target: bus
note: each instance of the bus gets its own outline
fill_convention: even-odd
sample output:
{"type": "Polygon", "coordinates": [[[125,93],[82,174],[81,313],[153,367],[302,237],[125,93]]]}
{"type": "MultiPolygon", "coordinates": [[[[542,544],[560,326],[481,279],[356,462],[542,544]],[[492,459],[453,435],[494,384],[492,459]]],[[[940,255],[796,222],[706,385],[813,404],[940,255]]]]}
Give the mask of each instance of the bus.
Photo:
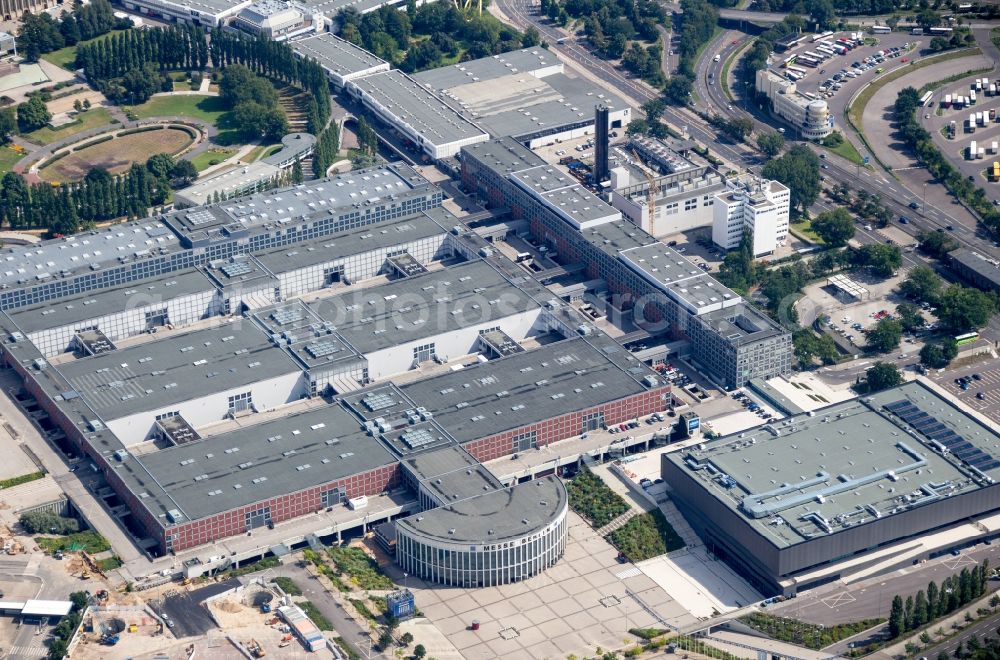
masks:
{"type": "Polygon", "coordinates": [[[955,337],[955,342],[957,346],[960,346],[972,343],[979,338],[979,332],[971,332],[965,334],[959,335],[955,337]]]}
{"type": "Polygon", "coordinates": [[[873,34],[887,34],[891,32],[891,28],[889,26],[873,25],[872,30],[873,34]]]}
{"type": "Polygon", "coordinates": [[[784,60],[783,61],[781,66],[783,67],[787,67],[794,63],[796,61],[796,57],[797,56],[793,55],[788,57],[784,60]]]}
{"type": "Polygon", "coordinates": [[[788,66],[787,69],[794,72],[804,75],[806,75],[808,72],[804,69],[800,67],[796,66],[788,66]]]}
{"type": "Polygon", "coordinates": [[[816,68],[820,64],[815,60],[803,56],[797,60],[797,64],[800,65],[811,68],[816,68]]]}
{"type": "Polygon", "coordinates": [[[935,35],[939,36],[944,35],[950,35],[953,31],[952,27],[931,27],[928,31],[930,35],[935,35]]]}
{"type": "Polygon", "coordinates": [[[805,77],[804,74],[793,71],[787,71],[785,74],[786,78],[795,82],[800,80],[805,77]]]}
{"type": "Polygon", "coordinates": [[[933,95],[933,91],[928,91],[921,97],[920,101],[921,107],[926,107],[929,103],[933,95]]]}
{"type": "Polygon", "coordinates": [[[820,54],[816,52],[812,51],[806,51],[803,55],[822,62],[825,58],[820,54]]]}

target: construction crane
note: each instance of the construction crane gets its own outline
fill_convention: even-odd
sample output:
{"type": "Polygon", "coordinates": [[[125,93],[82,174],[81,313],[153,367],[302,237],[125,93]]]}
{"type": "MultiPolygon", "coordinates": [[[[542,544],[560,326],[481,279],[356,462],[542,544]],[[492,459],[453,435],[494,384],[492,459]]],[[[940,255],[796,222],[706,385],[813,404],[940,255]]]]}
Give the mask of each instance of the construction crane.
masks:
{"type": "Polygon", "coordinates": [[[635,149],[632,152],[637,164],[647,179],[649,186],[646,199],[649,215],[650,231],[655,221],[656,199],[659,189],[656,177],[650,172],[649,168],[645,166],[643,161],[635,149]]]}

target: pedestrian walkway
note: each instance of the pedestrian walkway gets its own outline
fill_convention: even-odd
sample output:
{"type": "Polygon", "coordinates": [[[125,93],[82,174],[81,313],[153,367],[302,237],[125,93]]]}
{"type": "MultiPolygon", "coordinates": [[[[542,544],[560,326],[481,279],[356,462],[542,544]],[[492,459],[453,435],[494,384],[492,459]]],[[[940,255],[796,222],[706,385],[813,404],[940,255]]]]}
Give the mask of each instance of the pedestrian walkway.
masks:
{"type": "Polygon", "coordinates": [[[597,534],[602,538],[615,531],[623,526],[634,517],[643,512],[634,508],[630,508],[627,512],[617,517],[596,531],[597,534]]]}

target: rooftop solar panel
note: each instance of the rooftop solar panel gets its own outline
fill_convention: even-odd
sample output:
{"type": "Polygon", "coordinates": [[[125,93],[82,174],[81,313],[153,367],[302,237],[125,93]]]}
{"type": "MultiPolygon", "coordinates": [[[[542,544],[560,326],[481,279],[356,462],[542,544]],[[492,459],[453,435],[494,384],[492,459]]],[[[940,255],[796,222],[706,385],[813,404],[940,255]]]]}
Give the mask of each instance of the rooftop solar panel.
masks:
{"type": "Polygon", "coordinates": [[[978,469],[982,471],[989,471],[994,469],[1000,466],[1000,460],[992,459],[988,463],[978,466],[978,469]]]}

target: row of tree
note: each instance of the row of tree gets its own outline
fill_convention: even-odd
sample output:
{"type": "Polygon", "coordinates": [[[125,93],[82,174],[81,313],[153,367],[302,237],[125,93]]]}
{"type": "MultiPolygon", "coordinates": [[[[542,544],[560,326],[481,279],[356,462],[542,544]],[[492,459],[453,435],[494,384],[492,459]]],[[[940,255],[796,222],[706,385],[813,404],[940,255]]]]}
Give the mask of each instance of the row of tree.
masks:
{"type": "Polygon", "coordinates": [[[425,3],[417,8],[415,0],[409,0],[404,12],[393,6],[384,6],[374,11],[362,14],[352,7],[342,10],[338,15],[340,36],[409,72],[414,72],[441,66],[446,58],[455,58],[464,52],[463,59],[476,59],[540,44],[538,31],[533,29],[523,34],[487,13],[481,14],[460,11],[453,3],[425,3]]]}
{"type": "Polygon", "coordinates": [[[262,137],[275,142],[289,132],[289,124],[284,112],[280,106],[278,93],[270,81],[254,73],[243,64],[231,64],[224,69],[219,84],[219,97],[233,111],[233,122],[243,134],[255,140],[262,137]]]}
{"type": "Polygon", "coordinates": [[[29,185],[19,173],[9,172],[3,176],[0,192],[0,218],[13,229],[47,228],[53,233],[69,235],[96,222],[124,217],[131,218],[146,217],[148,208],[154,203],[154,193],[157,189],[156,179],[143,164],[136,163],[124,174],[114,177],[102,168],[92,168],[80,182],[62,184],[55,186],[45,181],[29,185]]]}
{"type": "Polygon", "coordinates": [[[49,660],[61,660],[67,656],[69,643],[81,622],[83,611],[88,605],[88,594],[84,591],[78,591],[70,594],[69,598],[72,603],[71,611],[68,615],[62,618],[52,631],[52,637],[48,643],[49,647],[47,655],[49,660]]]}
{"type": "Polygon", "coordinates": [[[314,177],[319,178],[326,176],[327,169],[336,160],[340,147],[339,125],[333,121],[329,126],[318,135],[313,154],[312,167],[314,177]]]}
{"type": "Polygon", "coordinates": [[[944,579],[940,586],[932,580],[928,585],[926,591],[920,590],[915,596],[909,596],[904,600],[899,594],[893,598],[888,622],[890,637],[895,639],[907,632],[918,629],[935,620],[951,613],[986,594],[990,572],[988,559],[984,559],[982,563],[971,568],[963,568],[960,573],[944,579]]]}
{"type": "Polygon", "coordinates": [[[906,298],[919,304],[924,303],[934,309],[933,313],[942,325],[944,330],[950,334],[962,334],[985,326],[991,317],[1000,307],[998,297],[995,293],[955,284],[945,286],[945,282],[928,266],[918,266],[910,271],[897,290],[906,298]]]}
{"type": "MultiPolygon", "coordinates": [[[[251,72],[277,82],[296,86],[311,95],[307,117],[309,129],[314,132],[322,130],[330,116],[330,97],[326,73],[316,61],[297,58],[288,44],[226,31],[214,31],[210,42],[204,30],[199,27],[186,25],[136,31],[131,30],[81,46],[77,53],[77,67],[84,68],[91,83],[116,101],[127,100],[134,103],[144,102],[155,86],[149,83],[151,78],[166,70],[203,70],[210,61],[217,70],[233,65],[242,65],[251,72]]],[[[263,134],[268,128],[266,122],[258,126],[263,134]]]]}
{"type": "Polygon", "coordinates": [[[33,13],[27,12],[23,15],[17,41],[20,54],[29,62],[36,62],[41,55],[68,46],[72,46],[83,40],[88,40],[104,34],[114,29],[125,29],[132,26],[131,20],[127,18],[119,19],[114,16],[114,11],[108,0],[93,0],[88,4],[84,4],[79,0],[74,1],[72,11],[64,12],[60,18],[56,19],[46,12],[33,13]]]}
{"type": "Polygon", "coordinates": [[[972,208],[978,214],[986,228],[996,234],[1000,234],[1000,212],[983,189],[967,179],[935,146],[930,135],[917,121],[915,113],[920,106],[920,96],[918,91],[911,86],[900,91],[895,102],[894,110],[900,136],[914,152],[920,161],[934,177],[945,184],[949,191],[972,208]]]}

